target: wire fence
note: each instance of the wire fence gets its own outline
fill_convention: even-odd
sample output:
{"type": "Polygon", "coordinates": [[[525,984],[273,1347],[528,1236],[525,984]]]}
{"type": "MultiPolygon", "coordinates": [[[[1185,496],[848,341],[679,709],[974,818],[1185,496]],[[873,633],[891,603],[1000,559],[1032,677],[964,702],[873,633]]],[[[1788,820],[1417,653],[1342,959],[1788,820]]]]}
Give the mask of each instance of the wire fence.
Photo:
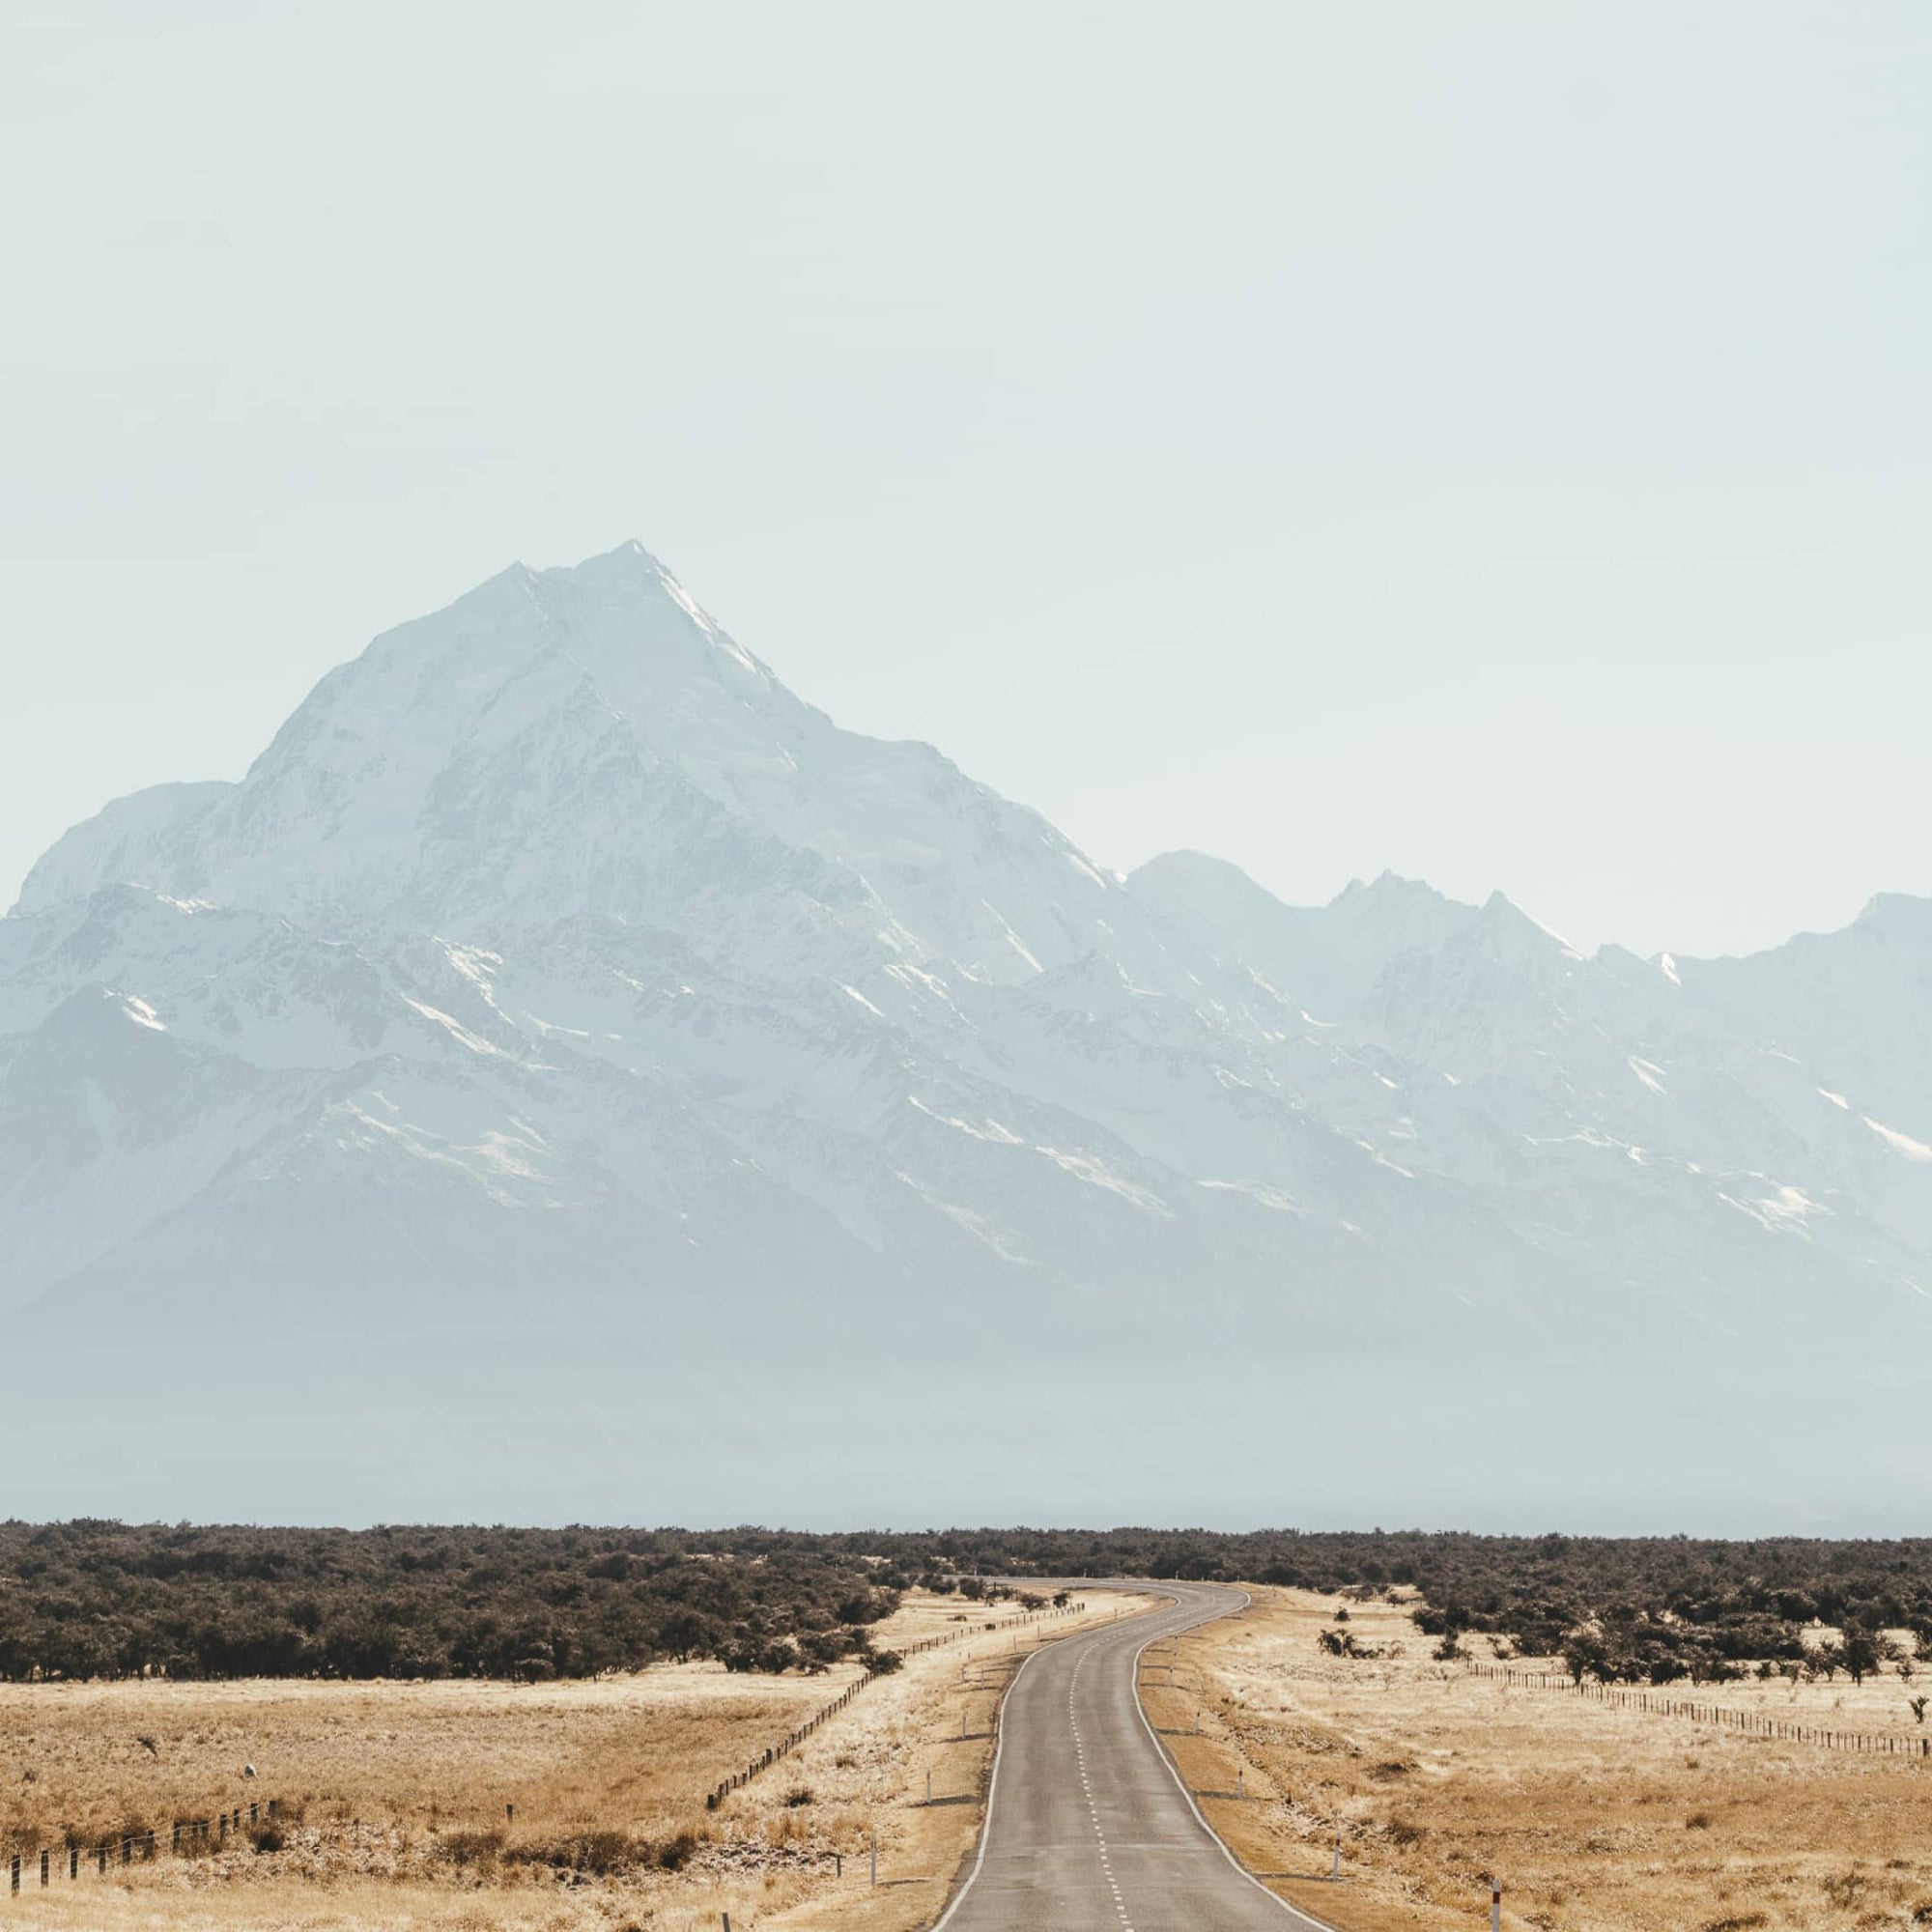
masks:
{"type": "Polygon", "coordinates": [[[1932,1737],[1850,1731],[1800,1723],[1720,1705],[1670,1697],[1656,1691],[1628,1690],[1600,1683],[1586,1683],[1561,1674],[1522,1670],[1470,1661],[1464,1666],[1469,1673],[1517,1687],[1554,1690],[1618,1708],[1705,1723],[1744,1735],[1837,1749],[1919,1759],[1932,1758],[1932,1737]]]}
{"type": "Polygon", "coordinates": [[[151,1828],[116,1834],[86,1844],[65,1839],[58,1845],[36,1844],[12,1850],[8,1861],[9,1897],[19,1896],[24,1887],[45,1889],[62,1881],[72,1885],[91,1875],[103,1880],[111,1871],[154,1861],[163,1856],[189,1858],[214,1855],[249,1838],[259,1848],[270,1833],[280,1833],[280,1801],[275,1799],[239,1804],[213,1817],[176,1818],[168,1828],[151,1828]]]}
{"type": "MultiPolygon", "coordinates": [[[[281,1836],[282,1809],[279,1798],[234,1804],[212,1816],[177,1818],[167,1826],[122,1833],[87,1843],[63,1838],[59,1843],[16,1845],[7,1856],[8,1897],[18,1897],[24,1889],[50,1889],[60,1884],[75,1884],[168,1857],[187,1859],[211,1856],[249,1843],[259,1850],[271,1849],[281,1836]]],[[[728,1796],[787,1756],[827,1722],[849,1707],[863,1690],[889,1672],[871,1669],[739,1772],[724,1779],[705,1798],[705,1808],[714,1811],[728,1796]]],[[[914,1641],[898,1647],[895,1654],[903,1660],[944,1647],[1081,1614],[1086,1604],[1074,1603],[914,1641]]]]}
{"type": "MultiPolygon", "coordinates": [[[[705,1798],[705,1809],[716,1810],[729,1795],[752,1782],[758,1775],[778,1764],[826,1723],[847,1708],[864,1689],[889,1672],[869,1670],[827,1705],[736,1773],[720,1781],[705,1798]]],[[[978,1629],[956,1632],[919,1640],[897,1647],[895,1654],[904,1659],[961,1642],[984,1637],[990,1630],[1000,1633],[1084,1613],[1084,1601],[1002,1620],[978,1629]]]]}

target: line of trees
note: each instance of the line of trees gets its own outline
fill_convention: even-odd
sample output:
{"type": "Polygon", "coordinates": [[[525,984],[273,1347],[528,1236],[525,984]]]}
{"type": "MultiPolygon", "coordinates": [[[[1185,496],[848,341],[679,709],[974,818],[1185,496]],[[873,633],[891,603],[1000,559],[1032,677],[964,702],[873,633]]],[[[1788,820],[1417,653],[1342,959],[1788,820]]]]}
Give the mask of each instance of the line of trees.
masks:
{"type": "MultiPolygon", "coordinates": [[[[1889,1664],[1911,1678],[1918,1657],[1932,1657],[1932,1539],[1873,1540],[1513,1537],[1410,1531],[1239,1533],[1119,1529],[1107,1532],[988,1531],[934,1538],[933,1548],[951,1560],[983,1569],[1260,1582],[1358,1595],[1404,1589],[1420,1593],[1414,1620],[1445,1658],[1458,1656],[1470,1633],[1487,1634],[1496,1653],[1560,1657],[1573,1674],[1607,1681],[1717,1681],[1747,1672],[1862,1677],[1889,1664]]],[[[1338,1656],[1354,1653],[1345,1634],[1334,1633],[1338,1656]]]]}
{"type": "Polygon", "coordinates": [[[0,1525],[0,1678],[162,1676],[497,1677],[534,1679],[637,1668],[657,1660],[718,1659],[733,1669],[817,1669],[845,1657],[876,1662],[870,1628],[895,1608],[908,1578],[895,1568],[826,1540],[758,1534],[404,1527],[353,1531],[80,1522],[0,1525]]]}
{"type": "Polygon", "coordinates": [[[1471,1633],[1488,1633],[1498,1649],[1565,1656],[1574,1671],[1610,1679],[1717,1678],[1751,1666],[1866,1671],[1887,1662],[1888,1631],[1913,1631],[1918,1655],[1932,1655],[1932,1539],[1841,1542],[1788,1538],[1731,1542],[1679,1538],[1482,1537],[1463,1533],[1004,1529],[814,1536],[752,1527],[722,1531],[388,1526],[365,1531],[82,1522],[0,1525],[0,1676],[234,1675],[379,1677],[587,1675],[669,1659],[712,1658],[737,1669],[819,1668],[843,1657],[873,1657],[872,1629],[913,1582],[982,1597],[1002,1579],[1045,1575],[1252,1581],[1368,1595],[1401,1587],[1420,1593],[1415,1621],[1451,1656],[1471,1633]],[[1839,1632],[1836,1647],[1819,1642],[1819,1623],[1839,1632]]]}

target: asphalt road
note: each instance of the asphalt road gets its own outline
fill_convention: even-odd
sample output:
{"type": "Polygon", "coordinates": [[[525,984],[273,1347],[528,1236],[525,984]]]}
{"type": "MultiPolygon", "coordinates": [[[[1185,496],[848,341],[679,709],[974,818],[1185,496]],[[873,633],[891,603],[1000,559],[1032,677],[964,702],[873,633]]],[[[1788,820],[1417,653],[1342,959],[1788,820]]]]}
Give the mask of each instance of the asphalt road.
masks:
{"type": "Polygon", "coordinates": [[[1025,1662],[1007,1695],[985,1827],[977,1858],[934,1930],[948,1932],[1328,1932],[1320,1922],[1278,1899],[1240,1869],[1207,1826],[1140,1712],[1136,1691],[1137,1658],[1144,1646],[1240,1606],[1241,1592],[1204,1584],[1161,1583],[1177,1604],[1048,1645],[1025,1662]]]}

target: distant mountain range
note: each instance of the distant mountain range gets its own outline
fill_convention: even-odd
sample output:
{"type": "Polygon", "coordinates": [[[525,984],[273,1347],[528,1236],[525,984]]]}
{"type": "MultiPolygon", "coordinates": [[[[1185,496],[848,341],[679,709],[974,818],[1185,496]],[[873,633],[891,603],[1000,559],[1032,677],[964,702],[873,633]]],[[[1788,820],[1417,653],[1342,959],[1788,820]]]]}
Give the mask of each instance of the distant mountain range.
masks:
{"type": "Polygon", "coordinates": [[[1849,1522],[1910,1455],[1932,1341],[1932,900],[1883,895],[1850,928],[1739,960],[1579,953],[1499,895],[1474,908],[1390,874],[1316,910],[1288,907],[1225,862],[1177,851],[1122,879],[926,747],[844,732],[720,630],[655,558],[632,544],[569,570],[511,569],[326,676],[240,782],[165,785],[114,802],[43,856],[0,929],[0,1311],[35,1371],[15,1421],[24,1507],[174,1510],[246,1457],[245,1494],[312,1514],[766,1514],[842,1520],[1018,1511],[1315,1520],[1334,1496],[1409,1516],[1669,1507],[1849,1522]],[[1495,1433],[1501,1385],[1547,1405],[1535,1447],[1495,1433]],[[952,1444],[899,1461],[894,1438],[922,1415],[952,1444]]]}

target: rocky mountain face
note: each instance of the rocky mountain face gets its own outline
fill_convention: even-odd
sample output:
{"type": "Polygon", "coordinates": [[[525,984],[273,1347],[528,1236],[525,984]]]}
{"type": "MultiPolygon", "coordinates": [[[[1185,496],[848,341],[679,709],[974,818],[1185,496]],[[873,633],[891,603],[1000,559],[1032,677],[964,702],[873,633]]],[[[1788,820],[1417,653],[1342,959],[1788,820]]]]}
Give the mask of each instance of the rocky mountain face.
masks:
{"type": "MultiPolygon", "coordinates": [[[[1008,1400],[1009,1473],[960,1497],[1125,1515],[1147,1488],[1106,1487],[1149,1441],[1107,1434],[1123,1413],[1165,1415],[1164,1448],[1217,1429],[1272,1520],[1294,1517],[1283,1405],[1325,1446],[1371,1416],[1453,1418],[1470,1379],[1492,1370],[1605,1406],[1666,1375],[1694,1406],[1754,1378],[1891,1376],[1932,1344],[1932,901],[1884,896],[1851,928],[1738,961],[1581,955],[1498,895],[1476,908],[1389,876],[1316,909],[1288,908],[1222,861],[1174,852],[1122,880],[927,747],[860,738],[798,700],[635,544],[569,570],[512,569],[327,676],[240,782],[165,786],[118,801],[54,845],[0,926],[0,1313],[47,1361],[68,1463],[44,1493],[88,1502],[183,1432],[105,1423],[178,1398],[206,1425],[266,1403],[288,1454],[403,1430],[428,1463],[475,1476],[401,1492],[348,1473],[312,1507],[338,1516],[400,1494],[490,1512],[477,1444],[526,1430],[556,1471],[621,1463],[639,1415],[677,1440],[693,1415],[737,1415],[724,1487],[657,1482],[666,1508],[757,1506],[755,1436],[808,1376],[960,1420],[1008,1400]]],[[[820,1430],[818,1503],[843,1520],[866,1516],[877,1455],[820,1430]]],[[[1405,1449],[1371,1428],[1350,1492],[1400,1499],[1405,1449]]],[[[1757,1447],[1723,1493],[1784,1495],[1757,1447]]],[[[1722,1439],[1765,1419],[1732,1402],[1722,1439]]]]}

